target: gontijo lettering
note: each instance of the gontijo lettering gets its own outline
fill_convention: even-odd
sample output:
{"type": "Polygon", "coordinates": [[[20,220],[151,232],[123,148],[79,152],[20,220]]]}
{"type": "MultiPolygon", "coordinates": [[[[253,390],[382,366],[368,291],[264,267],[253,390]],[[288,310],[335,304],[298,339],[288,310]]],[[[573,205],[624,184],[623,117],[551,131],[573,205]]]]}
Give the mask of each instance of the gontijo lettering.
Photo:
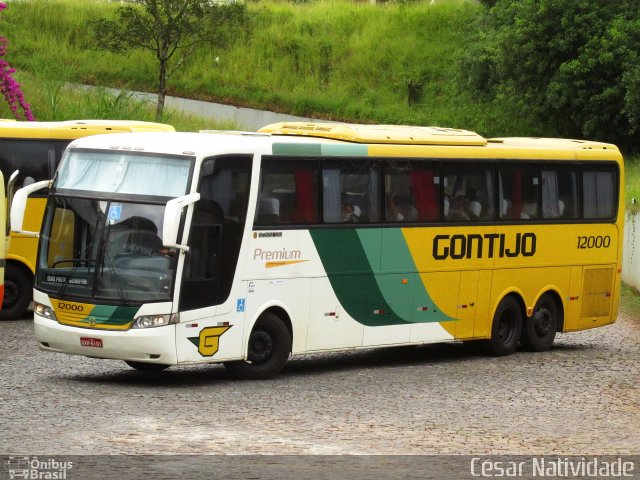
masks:
{"type": "Polygon", "coordinates": [[[433,259],[442,260],[449,258],[456,259],[485,258],[504,257],[533,256],[536,251],[536,235],[532,232],[518,233],[512,237],[505,234],[490,233],[482,235],[478,234],[436,235],[433,240],[433,259]]]}

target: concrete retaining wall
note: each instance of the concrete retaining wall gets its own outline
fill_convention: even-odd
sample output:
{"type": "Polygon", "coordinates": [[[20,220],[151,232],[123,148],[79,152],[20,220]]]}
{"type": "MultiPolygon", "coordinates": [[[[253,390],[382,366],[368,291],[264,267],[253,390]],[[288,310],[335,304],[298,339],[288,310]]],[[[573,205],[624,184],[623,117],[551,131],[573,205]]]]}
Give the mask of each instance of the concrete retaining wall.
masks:
{"type": "Polygon", "coordinates": [[[623,257],[622,280],[626,283],[640,290],[640,214],[632,213],[627,212],[625,220],[624,247],[623,257]]]}

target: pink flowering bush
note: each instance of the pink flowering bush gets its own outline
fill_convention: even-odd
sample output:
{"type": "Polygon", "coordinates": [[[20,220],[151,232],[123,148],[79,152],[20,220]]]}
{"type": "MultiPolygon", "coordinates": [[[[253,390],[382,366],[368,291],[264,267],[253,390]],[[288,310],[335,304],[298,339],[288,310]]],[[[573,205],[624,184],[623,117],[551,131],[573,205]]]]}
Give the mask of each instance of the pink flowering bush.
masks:
{"type": "MultiPolygon", "coordinates": [[[[11,75],[16,72],[3,57],[7,51],[8,41],[5,37],[0,37],[0,95],[4,96],[16,119],[24,119],[29,121],[33,121],[34,117],[29,104],[25,101],[24,96],[19,84],[11,75]],[[22,113],[18,110],[21,109],[22,113]]],[[[0,2],[0,12],[7,7],[5,3],[0,2]]]]}

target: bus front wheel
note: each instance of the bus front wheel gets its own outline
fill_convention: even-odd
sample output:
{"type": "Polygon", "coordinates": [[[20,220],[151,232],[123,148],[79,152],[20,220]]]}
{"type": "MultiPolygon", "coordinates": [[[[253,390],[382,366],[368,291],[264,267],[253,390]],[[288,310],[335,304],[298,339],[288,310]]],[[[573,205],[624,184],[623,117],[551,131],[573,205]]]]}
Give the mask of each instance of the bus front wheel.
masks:
{"type": "Polygon", "coordinates": [[[235,376],[242,379],[260,380],[274,377],[281,370],[288,359],[292,345],[291,334],[281,319],[272,313],[264,312],[256,323],[249,337],[247,359],[246,361],[234,361],[224,363],[225,367],[235,376]]]}
{"type": "Polygon", "coordinates": [[[494,315],[491,333],[491,338],[487,343],[488,352],[492,355],[497,356],[503,356],[508,355],[514,352],[520,339],[523,322],[523,317],[522,310],[518,301],[512,296],[507,296],[499,304],[494,315]]]}
{"type": "Polygon", "coordinates": [[[521,339],[521,343],[524,348],[531,351],[545,351],[550,348],[555,338],[559,322],[558,307],[551,295],[545,294],[538,301],[534,308],[532,316],[525,321],[522,332],[521,339]]]}
{"type": "Polygon", "coordinates": [[[5,283],[4,296],[0,313],[0,319],[6,319],[10,320],[22,318],[26,313],[32,298],[33,290],[32,276],[22,268],[13,264],[7,264],[5,271],[5,283]]]}

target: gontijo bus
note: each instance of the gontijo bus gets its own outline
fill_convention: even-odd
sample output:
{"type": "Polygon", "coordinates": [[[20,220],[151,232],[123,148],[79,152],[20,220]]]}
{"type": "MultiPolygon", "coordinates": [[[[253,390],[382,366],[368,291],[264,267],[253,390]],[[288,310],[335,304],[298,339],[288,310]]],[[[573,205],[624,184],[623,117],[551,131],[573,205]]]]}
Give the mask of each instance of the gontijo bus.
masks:
{"type": "MultiPolygon", "coordinates": [[[[66,147],[73,139],[100,133],[113,133],[143,131],[175,131],[172,126],[148,122],[119,120],[76,120],[56,122],[30,122],[0,121],[0,170],[7,179],[15,170],[20,171],[16,180],[18,185],[51,178],[66,147]]],[[[37,241],[36,237],[17,234],[12,237],[11,246],[7,254],[6,281],[6,293],[0,318],[13,319],[22,317],[26,312],[31,300],[36,261],[37,241]]],[[[40,192],[29,200],[25,228],[32,231],[39,231],[46,201],[46,193],[40,192]]]]}
{"type": "MultiPolygon", "coordinates": [[[[481,340],[493,355],[510,355],[518,345],[539,352],[550,348],[556,334],[614,323],[620,290],[623,162],[614,145],[587,141],[532,138],[487,139],[468,131],[441,128],[287,123],[267,126],[258,133],[201,133],[127,134],[80,139],[71,143],[51,184],[41,235],[34,295],[36,338],[43,350],[123,360],[136,369],[162,369],[175,364],[222,362],[240,378],[267,378],[279,372],[291,354],[437,342],[481,340]]],[[[45,183],[17,192],[11,222],[19,230],[25,196],[45,183]]]]}

